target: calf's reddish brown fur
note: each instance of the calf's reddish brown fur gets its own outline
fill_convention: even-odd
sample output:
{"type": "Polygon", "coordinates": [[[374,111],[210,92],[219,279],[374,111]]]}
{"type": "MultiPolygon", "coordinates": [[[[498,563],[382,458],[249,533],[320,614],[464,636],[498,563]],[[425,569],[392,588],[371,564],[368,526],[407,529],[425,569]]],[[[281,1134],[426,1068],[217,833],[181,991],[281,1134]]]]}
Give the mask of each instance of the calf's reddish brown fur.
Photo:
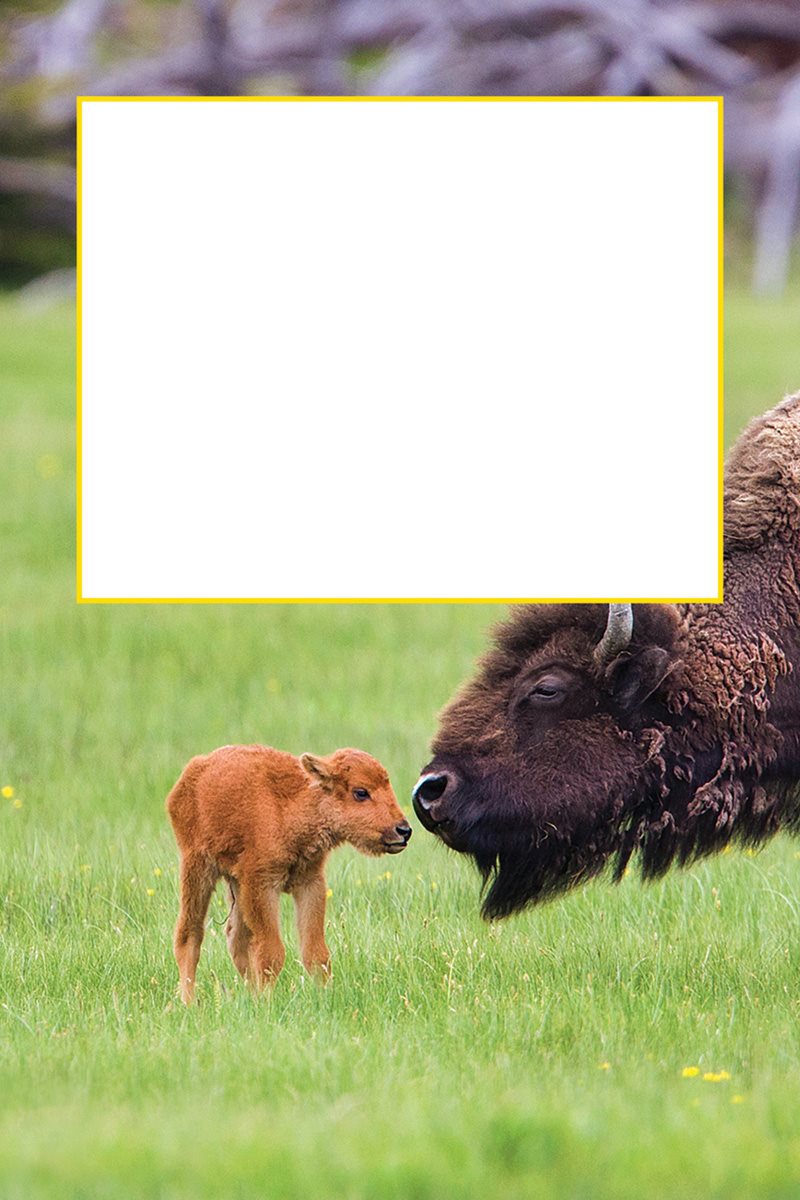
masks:
{"type": "Polygon", "coordinates": [[[330,957],[324,936],[326,893],[325,864],[331,850],[346,842],[368,855],[401,852],[412,833],[398,805],[385,767],[363,751],[343,748],[323,759],[306,753],[298,757],[265,746],[226,746],[189,762],[167,798],[166,805],[180,851],[180,911],[173,942],[183,1002],[192,1002],[207,910],[216,885],[221,878],[227,885],[231,909],[226,929],[229,952],[239,973],[258,989],[275,980],[283,967],[285,951],[280,932],[279,904],[282,891],[293,895],[303,964],[312,975],[326,980],[330,971],[330,957]]]}

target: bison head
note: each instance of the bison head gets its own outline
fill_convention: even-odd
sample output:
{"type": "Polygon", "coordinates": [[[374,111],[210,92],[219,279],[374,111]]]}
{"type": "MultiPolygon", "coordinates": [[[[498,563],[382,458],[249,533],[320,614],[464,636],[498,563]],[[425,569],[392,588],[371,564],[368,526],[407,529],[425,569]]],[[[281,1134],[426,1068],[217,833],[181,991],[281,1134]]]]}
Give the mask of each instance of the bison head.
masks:
{"type": "Polygon", "coordinates": [[[675,711],[669,693],[676,685],[681,627],[677,610],[671,605],[613,605],[522,605],[495,631],[493,647],[479,663],[477,674],[443,711],[431,758],[414,790],[413,804],[421,823],[452,849],[472,855],[488,884],[482,912],[489,918],[500,917],[569,888],[599,872],[615,852],[626,861],[637,812],[646,801],[652,763],[675,711]]]}

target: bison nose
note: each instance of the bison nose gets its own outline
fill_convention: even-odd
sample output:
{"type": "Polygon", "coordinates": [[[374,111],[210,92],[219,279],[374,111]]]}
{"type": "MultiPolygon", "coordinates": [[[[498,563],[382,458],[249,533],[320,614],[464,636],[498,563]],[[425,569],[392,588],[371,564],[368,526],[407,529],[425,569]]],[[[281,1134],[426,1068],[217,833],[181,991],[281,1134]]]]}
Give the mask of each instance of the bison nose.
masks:
{"type": "Polygon", "coordinates": [[[443,796],[450,781],[450,777],[445,773],[443,774],[432,774],[423,776],[419,781],[414,790],[412,799],[415,807],[419,807],[428,812],[433,804],[443,796]]]}
{"type": "Polygon", "coordinates": [[[416,785],[412,797],[413,807],[422,824],[429,830],[434,830],[441,820],[438,810],[438,802],[442,801],[454,781],[448,773],[432,773],[423,776],[416,785]]]}

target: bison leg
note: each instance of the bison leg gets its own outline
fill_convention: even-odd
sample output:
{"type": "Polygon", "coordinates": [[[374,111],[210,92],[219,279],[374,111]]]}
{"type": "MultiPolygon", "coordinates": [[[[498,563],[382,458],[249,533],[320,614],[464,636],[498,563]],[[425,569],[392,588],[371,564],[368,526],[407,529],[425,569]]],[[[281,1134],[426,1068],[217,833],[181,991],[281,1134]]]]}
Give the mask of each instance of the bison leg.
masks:
{"type": "Polygon", "coordinates": [[[247,973],[248,981],[258,990],[275,982],[284,964],[285,950],[280,934],[280,890],[266,885],[259,879],[244,878],[239,880],[236,900],[239,911],[239,918],[248,927],[250,935],[247,973]]]}
{"type": "Polygon", "coordinates": [[[327,886],[324,876],[319,875],[293,893],[303,964],[306,970],[319,981],[326,982],[330,976],[330,954],[324,938],[324,928],[327,886]]]}
{"type": "Polygon", "coordinates": [[[226,927],[227,943],[230,955],[236,968],[242,976],[246,978],[248,973],[251,932],[242,917],[239,905],[237,904],[236,887],[232,881],[228,881],[229,902],[231,907],[226,927]]]}
{"type": "Polygon", "coordinates": [[[190,1004],[194,998],[196,971],[204,935],[205,921],[209,905],[218,877],[216,869],[209,860],[201,856],[186,856],[182,859],[180,871],[180,909],[174,937],[174,952],[179,972],[181,998],[185,1004],[190,1004]]]}

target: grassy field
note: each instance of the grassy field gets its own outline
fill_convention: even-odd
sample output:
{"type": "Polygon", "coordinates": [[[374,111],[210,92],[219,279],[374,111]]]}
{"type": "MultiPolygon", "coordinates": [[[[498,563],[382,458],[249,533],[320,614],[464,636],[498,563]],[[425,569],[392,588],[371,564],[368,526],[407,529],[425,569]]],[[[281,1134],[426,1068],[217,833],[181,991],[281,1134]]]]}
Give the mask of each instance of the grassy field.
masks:
{"type": "MultiPolygon", "coordinates": [[[[195,1009],[177,1005],[170,941],[176,910],[176,858],[162,800],[189,755],[231,741],[265,741],[296,751],[360,744],[386,761],[401,797],[407,796],[426,753],[436,711],[467,672],[497,611],[481,606],[291,607],[247,606],[77,607],[74,595],[72,333],[68,312],[26,313],[3,300],[0,345],[2,391],[2,714],[0,804],[0,1191],[1,1200],[246,1197],[427,1200],[462,1198],[797,1197],[800,1185],[800,844],[778,839],[757,857],[734,852],[644,890],[633,872],[615,889],[603,880],[570,898],[491,928],[478,920],[477,882],[470,868],[419,830],[401,858],[370,861],[344,849],[332,859],[329,934],[336,978],[323,990],[303,978],[291,932],[288,965],[271,999],[248,996],[225,953],[222,898],[213,904],[195,1009]]],[[[800,385],[800,300],[763,304],[732,294],[728,304],[727,432],[800,385]]]]}

